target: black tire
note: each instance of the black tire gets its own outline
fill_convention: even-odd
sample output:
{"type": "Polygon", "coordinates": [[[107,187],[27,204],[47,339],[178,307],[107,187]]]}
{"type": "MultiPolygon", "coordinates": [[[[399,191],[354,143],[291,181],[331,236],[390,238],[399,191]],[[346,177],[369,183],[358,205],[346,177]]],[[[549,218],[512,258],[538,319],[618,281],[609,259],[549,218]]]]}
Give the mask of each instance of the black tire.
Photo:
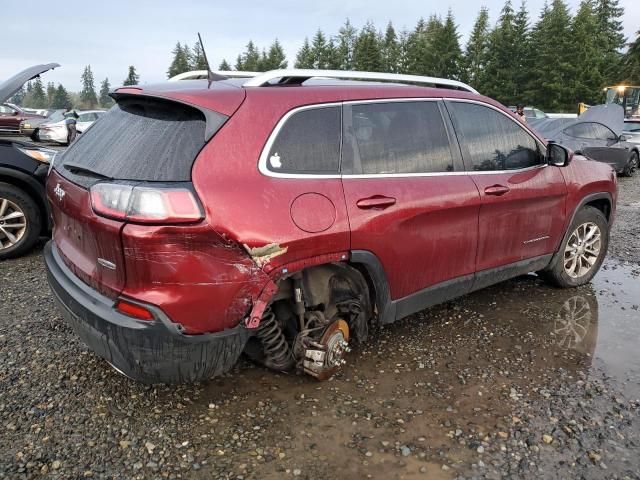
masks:
{"type": "MultiPolygon", "coordinates": [[[[576,215],[568,230],[566,237],[563,242],[551,265],[540,274],[542,278],[553,285],[563,288],[573,288],[588,283],[598,271],[606,255],[609,238],[609,229],[608,222],[602,211],[590,206],[584,206],[576,215]],[[597,256],[583,250],[584,254],[576,256],[588,257],[595,260],[586,271],[576,271],[569,272],[573,268],[565,269],[565,258],[569,263],[573,257],[567,250],[567,246],[570,242],[578,249],[584,246],[573,241],[578,239],[574,237],[579,227],[583,227],[587,224],[592,224],[596,226],[600,235],[599,247],[597,256]]],[[[582,270],[581,266],[587,264],[580,257],[577,264],[568,263],[570,268],[573,264],[582,270]]]]}
{"type": "Polygon", "coordinates": [[[39,131],[37,128],[31,135],[31,140],[37,142],[39,141],[39,131]]]}
{"type": "Polygon", "coordinates": [[[3,200],[7,200],[17,206],[24,216],[26,226],[24,232],[16,243],[9,245],[8,237],[0,228],[0,260],[16,257],[25,253],[31,249],[38,239],[42,228],[42,221],[40,213],[36,203],[27,193],[11,184],[0,182],[0,209],[2,208],[3,200]]]}
{"type": "Polygon", "coordinates": [[[640,168],[640,161],[639,156],[637,151],[632,151],[629,159],[622,173],[625,177],[630,177],[634,176],[636,171],[640,168]]]}

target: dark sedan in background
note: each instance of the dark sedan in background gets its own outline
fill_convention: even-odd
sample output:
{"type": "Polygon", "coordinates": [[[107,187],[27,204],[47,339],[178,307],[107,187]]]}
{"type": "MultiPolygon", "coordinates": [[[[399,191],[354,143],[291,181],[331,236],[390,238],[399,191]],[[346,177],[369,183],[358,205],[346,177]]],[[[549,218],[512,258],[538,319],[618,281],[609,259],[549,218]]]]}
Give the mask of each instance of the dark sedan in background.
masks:
{"type": "Polygon", "coordinates": [[[530,120],[528,124],[547,139],[552,140],[594,160],[610,164],[619,173],[626,176],[632,176],[638,170],[640,154],[640,145],[629,142],[624,130],[624,117],[622,107],[616,104],[606,104],[592,107],[577,118],[551,118],[530,120]]]}

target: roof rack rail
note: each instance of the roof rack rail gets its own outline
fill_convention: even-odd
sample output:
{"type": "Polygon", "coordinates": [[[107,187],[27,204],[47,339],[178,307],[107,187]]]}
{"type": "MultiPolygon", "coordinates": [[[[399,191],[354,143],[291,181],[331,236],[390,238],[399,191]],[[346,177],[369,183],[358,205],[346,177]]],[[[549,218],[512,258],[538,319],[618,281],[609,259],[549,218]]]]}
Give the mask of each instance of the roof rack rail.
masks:
{"type": "MultiPolygon", "coordinates": [[[[208,70],[195,70],[181,73],[170,78],[168,81],[188,80],[199,79],[208,79],[208,70]]],[[[249,78],[258,76],[264,74],[261,72],[239,71],[228,71],[216,70],[212,73],[224,76],[230,78],[249,78]]]]}
{"type": "Polygon", "coordinates": [[[410,83],[430,85],[439,88],[445,88],[461,90],[473,93],[479,93],[470,86],[462,82],[448,79],[414,75],[359,71],[322,70],[306,69],[281,69],[266,72],[255,76],[243,84],[244,87],[257,87],[273,85],[290,84],[300,84],[309,79],[319,77],[323,78],[369,80],[378,80],[389,81],[399,83],[410,83]],[[275,84],[272,80],[278,80],[275,84]]]}

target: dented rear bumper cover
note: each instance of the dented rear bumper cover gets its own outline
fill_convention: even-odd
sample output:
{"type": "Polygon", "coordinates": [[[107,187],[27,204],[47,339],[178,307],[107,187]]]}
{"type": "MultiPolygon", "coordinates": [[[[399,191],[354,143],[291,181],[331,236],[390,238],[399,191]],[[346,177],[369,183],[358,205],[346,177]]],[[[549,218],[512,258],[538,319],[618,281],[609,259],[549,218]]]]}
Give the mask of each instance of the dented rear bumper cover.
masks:
{"type": "Polygon", "coordinates": [[[113,308],[113,300],[100,294],[77,278],[62,261],[54,243],[50,240],[45,247],[44,255],[48,280],[59,308],[66,320],[86,345],[127,376],[145,383],[181,383],[199,381],[222,374],[230,370],[242,352],[250,333],[243,325],[217,333],[197,335],[186,335],[157,307],[145,305],[156,316],[153,321],[138,320],[120,313],[113,308]]]}

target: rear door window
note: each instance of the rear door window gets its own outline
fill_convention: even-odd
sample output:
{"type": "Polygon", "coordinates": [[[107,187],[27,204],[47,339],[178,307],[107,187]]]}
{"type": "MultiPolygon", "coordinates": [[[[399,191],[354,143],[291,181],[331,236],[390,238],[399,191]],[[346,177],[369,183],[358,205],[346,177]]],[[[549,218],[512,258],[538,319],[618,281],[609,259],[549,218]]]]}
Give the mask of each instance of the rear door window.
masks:
{"type": "Polygon", "coordinates": [[[463,150],[467,169],[478,171],[496,171],[522,169],[542,164],[543,158],[537,141],[521,126],[517,120],[489,107],[473,103],[450,101],[447,105],[451,112],[460,144],[463,150]]]}
{"type": "MultiPolygon", "coordinates": [[[[64,176],[77,183],[84,185],[88,181],[73,173],[74,167],[79,167],[85,172],[92,172],[99,177],[137,181],[190,181],[192,164],[205,143],[206,119],[199,110],[179,103],[142,97],[123,98],[72,145],[55,164],[55,168],[64,176]]],[[[228,117],[212,112],[212,117],[219,128],[228,117]]]]}
{"type": "Polygon", "coordinates": [[[267,168],[271,171],[279,173],[299,174],[335,174],[339,173],[340,159],[341,106],[328,106],[301,110],[292,114],[282,125],[269,149],[266,161],[267,168]]]}
{"type": "Polygon", "coordinates": [[[395,102],[354,104],[350,106],[351,114],[345,125],[344,165],[355,174],[402,174],[448,172],[454,171],[454,162],[448,135],[437,102],[433,101],[411,101],[409,102],[395,102]]]}

